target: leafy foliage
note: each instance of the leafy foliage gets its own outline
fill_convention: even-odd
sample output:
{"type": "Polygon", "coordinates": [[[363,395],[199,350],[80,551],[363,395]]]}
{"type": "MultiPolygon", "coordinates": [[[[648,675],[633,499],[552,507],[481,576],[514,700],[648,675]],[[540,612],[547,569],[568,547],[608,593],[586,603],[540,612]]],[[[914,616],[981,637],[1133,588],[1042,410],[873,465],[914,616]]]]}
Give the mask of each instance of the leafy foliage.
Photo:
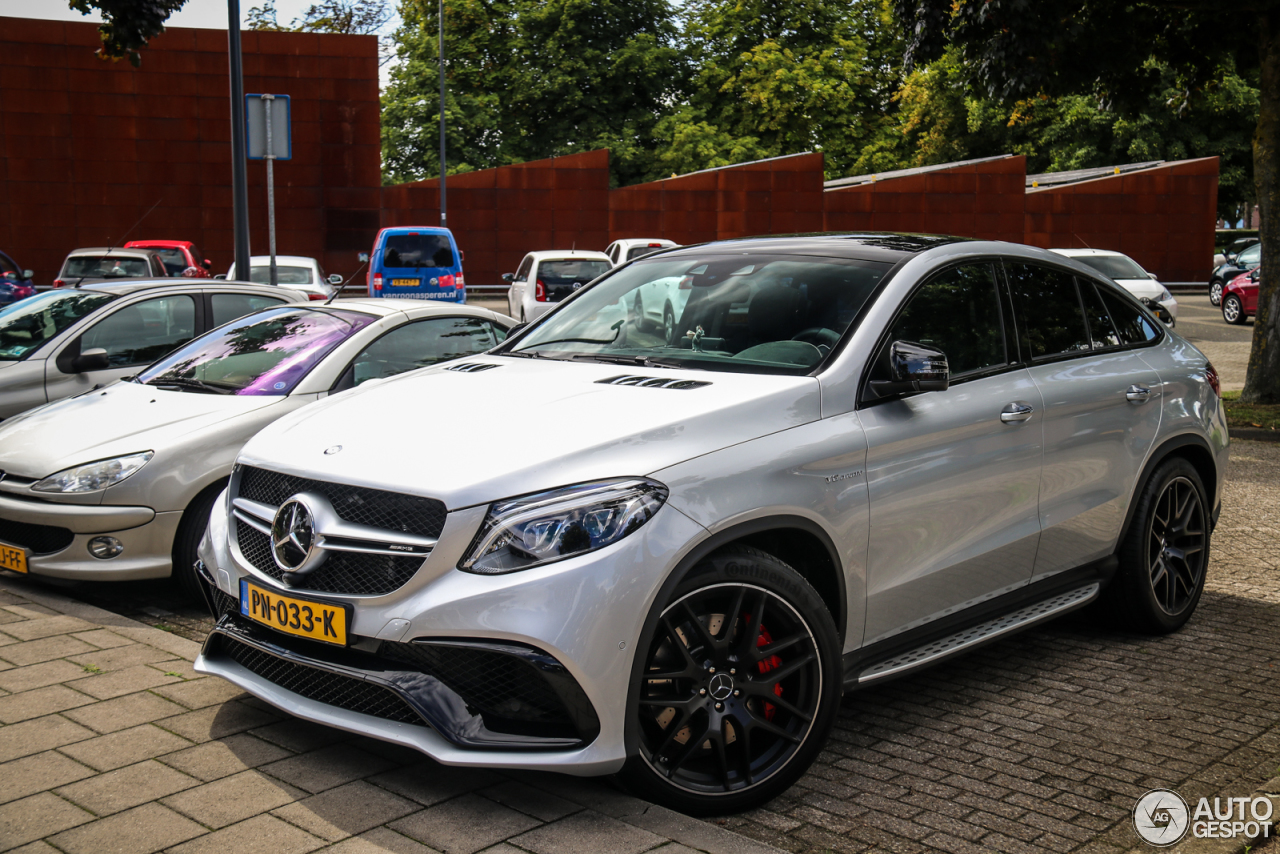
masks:
{"type": "Polygon", "coordinates": [[[387,0],[323,0],[318,4],[311,5],[300,19],[296,17],[287,27],[278,23],[274,0],[266,0],[262,6],[249,8],[246,14],[248,29],[255,30],[338,33],[345,34],[375,34],[392,19],[392,14],[387,5],[387,0]]]}
{"type": "Polygon", "coordinates": [[[127,57],[131,64],[136,67],[140,65],[141,59],[139,52],[150,39],[163,32],[165,21],[185,4],[186,0],[69,0],[70,8],[87,15],[98,12],[104,21],[99,27],[103,45],[97,52],[101,58],[115,60],[127,57]]]}

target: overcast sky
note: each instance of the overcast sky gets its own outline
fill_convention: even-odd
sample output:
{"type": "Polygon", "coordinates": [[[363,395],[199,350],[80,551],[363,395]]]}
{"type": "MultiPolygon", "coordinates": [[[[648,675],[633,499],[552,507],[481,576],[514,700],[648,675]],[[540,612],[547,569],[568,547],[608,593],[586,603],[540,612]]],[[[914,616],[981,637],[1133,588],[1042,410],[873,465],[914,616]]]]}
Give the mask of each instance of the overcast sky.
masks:
{"type": "MultiPolygon", "coordinates": [[[[72,10],[66,0],[0,0],[0,16],[100,22],[98,16],[85,16],[72,10]]],[[[226,29],[228,20],[227,0],[188,0],[184,7],[172,16],[167,22],[169,26],[226,29]]],[[[276,5],[279,21],[286,24],[296,17],[312,4],[311,0],[277,0],[276,5]]],[[[249,7],[262,4],[262,0],[240,0],[242,18],[249,7]]]]}

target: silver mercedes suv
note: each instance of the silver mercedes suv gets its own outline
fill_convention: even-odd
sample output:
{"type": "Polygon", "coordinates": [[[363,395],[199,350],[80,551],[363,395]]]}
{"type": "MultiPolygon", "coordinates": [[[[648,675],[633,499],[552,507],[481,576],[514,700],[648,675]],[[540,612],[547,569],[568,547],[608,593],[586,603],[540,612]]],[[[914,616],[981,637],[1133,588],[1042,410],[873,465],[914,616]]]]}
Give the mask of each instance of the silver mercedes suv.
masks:
{"type": "Polygon", "coordinates": [[[299,717],[417,748],[445,764],[554,770],[581,775],[619,774],[638,794],[691,813],[726,813],[760,804],[792,784],[821,749],[843,695],[1089,605],[1134,631],[1173,632],[1191,616],[1202,593],[1229,445],[1215,371],[1202,354],[1111,281],[1072,260],[1027,246],[914,235],[856,234],[743,239],[664,251],[614,269],[488,353],[371,384],[279,419],[245,446],[198,554],[216,624],[196,665],[299,717]],[[675,322],[655,328],[631,311],[637,289],[647,287],[671,301],[675,322]]]}

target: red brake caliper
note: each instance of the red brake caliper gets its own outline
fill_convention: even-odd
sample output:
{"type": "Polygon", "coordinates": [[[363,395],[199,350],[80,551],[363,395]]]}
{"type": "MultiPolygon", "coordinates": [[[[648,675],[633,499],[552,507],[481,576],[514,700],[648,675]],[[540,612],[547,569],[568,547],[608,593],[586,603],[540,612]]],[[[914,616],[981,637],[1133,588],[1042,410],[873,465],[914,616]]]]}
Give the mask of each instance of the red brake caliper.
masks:
{"type": "MultiPolygon", "coordinates": [[[[766,673],[782,664],[781,658],[775,654],[759,663],[758,669],[761,674],[766,673]]],[[[757,647],[764,647],[772,643],[772,637],[766,628],[762,624],[757,641],[757,647]]],[[[774,704],[764,702],[764,713],[766,720],[772,721],[776,711],[774,704]]],[[[783,690],[780,683],[774,686],[774,696],[782,696],[783,690]]],[[[749,623],[750,619],[749,615],[744,615],[744,619],[749,623]]]]}

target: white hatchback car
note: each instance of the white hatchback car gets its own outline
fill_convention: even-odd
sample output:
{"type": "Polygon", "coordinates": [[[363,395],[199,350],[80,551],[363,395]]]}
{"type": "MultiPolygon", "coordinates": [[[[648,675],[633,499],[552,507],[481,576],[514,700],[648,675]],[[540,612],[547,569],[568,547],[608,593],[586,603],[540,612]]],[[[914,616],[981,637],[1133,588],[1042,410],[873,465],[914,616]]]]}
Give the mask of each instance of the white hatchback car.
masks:
{"type": "Polygon", "coordinates": [[[1176,299],[1156,278],[1154,274],[1149,273],[1128,256],[1116,251],[1087,249],[1051,249],[1050,251],[1082,263],[1108,277],[1139,299],[1149,299],[1163,307],[1173,320],[1172,324],[1163,318],[1169,326],[1176,325],[1178,306],[1176,299]]]}
{"type": "Polygon", "coordinates": [[[612,264],[616,266],[658,251],[679,246],[671,240],[652,238],[628,238],[615,241],[606,248],[605,252],[609,257],[612,264]]]}
{"type": "Polygon", "coordinates": [[[521,322],[531,322],[551,310],[555,305],[578,289],[607,272],[612,266],[608,256],[602,252],[582,250],[534,251],[525,256],[515,274],[503,274],[503,281],[510,283],[508,294],[509,315],[521,322]]]}
{"type": "MultiPolygon", "coordinates": [[[[305,292],[313,300],[328,300],[343,282],[343,277],[337,274],[327,275],[317,259],[310,257],[277,255],[277,285],[305,292]]],[[[270,256],[253,256],[250,260],[250,281],[259,284],[270,284],[270,256]]],[[[225,279],[234,279],[235,269],[234,264],[226,275],[225,279]]]]}

